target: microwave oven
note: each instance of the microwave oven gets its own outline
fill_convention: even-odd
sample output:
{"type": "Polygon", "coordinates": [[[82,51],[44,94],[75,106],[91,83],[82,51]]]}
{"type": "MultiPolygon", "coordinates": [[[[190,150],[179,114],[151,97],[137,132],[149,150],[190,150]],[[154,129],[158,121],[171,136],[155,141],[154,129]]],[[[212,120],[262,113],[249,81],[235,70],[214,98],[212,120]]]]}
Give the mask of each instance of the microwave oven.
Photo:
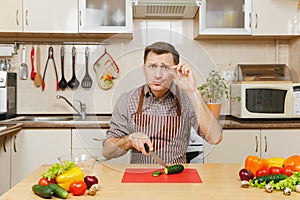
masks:
{"type": "Polygon", "coordinates": [[[280,118],[300,118],[300,84],[296,84],[288,81],[279,81],[275,83],[243,83],[231,84],[231,92],[232,96],[238,96],[241,98],[240,101],[231,101],[230,110],[232,116],[239,118],[280,118]]]}

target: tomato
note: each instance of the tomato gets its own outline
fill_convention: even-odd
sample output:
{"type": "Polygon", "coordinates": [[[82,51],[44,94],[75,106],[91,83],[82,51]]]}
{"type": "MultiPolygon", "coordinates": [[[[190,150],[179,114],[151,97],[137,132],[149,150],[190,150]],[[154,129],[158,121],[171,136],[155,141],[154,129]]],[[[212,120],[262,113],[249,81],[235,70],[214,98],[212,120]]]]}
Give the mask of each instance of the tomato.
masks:
{"type": "Polygon", "coordinates": [[[270,173],[269,169],[259,169],[261,170],[257,170],[256,173],[256,178],[262,176],[269,175],[270,173]]]}
{"type": "Polygon", "coordinates": [[[283,168],[281,167],[276,167],[274,166],[269,168],[270,174],[282,174],[283,172],[283,168]]]}
{"type": "Polygon", "coordinates": [[[291,176],[295,170],[294,171],[294,167],[290,166],[285,166],[283,169],[283,174],[288,175],[286,176],[291,176]]]}
{"type": "Polygon", "coordinates": [[[50,181],[46,178],[41,178],[38,182],[39,185],[44,185],[45,186],[52,183],[56,183],[56,182],[55,178],[51,179],[50,181]]]}
{"type": "Polygon", "coordinates": [[[79,196],[84,194],[87,188],[87,186],[85,182],[81,180],[75,180],[77,181],[73,181],[70,185],[70,192],[75,196],[79,196]]]}

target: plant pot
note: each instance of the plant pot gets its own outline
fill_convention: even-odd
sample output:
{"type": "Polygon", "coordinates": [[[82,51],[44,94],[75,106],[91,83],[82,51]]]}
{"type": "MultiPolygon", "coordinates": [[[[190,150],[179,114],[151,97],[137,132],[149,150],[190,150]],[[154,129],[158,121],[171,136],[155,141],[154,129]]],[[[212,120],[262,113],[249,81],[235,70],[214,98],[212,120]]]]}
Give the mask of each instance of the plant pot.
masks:
{"type": "Polygon", "coordinates": [[[216,118],[217,119],[219,119],[221,108],[221,103],[207,103],[207,104],[209,108],[212,112],[216,118]]]}

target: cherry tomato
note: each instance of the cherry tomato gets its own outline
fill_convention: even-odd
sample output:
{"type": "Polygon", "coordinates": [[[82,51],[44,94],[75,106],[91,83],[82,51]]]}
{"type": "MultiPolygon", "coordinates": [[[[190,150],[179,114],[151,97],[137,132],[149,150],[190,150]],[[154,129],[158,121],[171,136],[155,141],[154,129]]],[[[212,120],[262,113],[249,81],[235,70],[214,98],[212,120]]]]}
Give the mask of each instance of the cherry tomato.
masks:
{"type": "Polygon", "coordinates": [[[286,176],[291,176],[293,173],[295,171],[293,166],[285,166],[283,169],[283,174],[288,175],[286,176]]]}
{"type": "Polygon", "coordinates": [[[256,177],[265,176],[270,174],[270,173],[269,169],[259,169],[261,170],[257,170],[256,173],[256,177]]]}
{"type": "Polygon", "coordinates": [[[80,180],[75,180],[77,181],[73,181],[70,185],[70,192],[75,196],[79,196],[84,194],[87,188],[86,183],[84,181],[80,180]]]}
{"type": "Polygon", "coordinates": [[[276,167],[274,166],[269,168],[270,174],[282,174],[283,172],[283,168],[281,167],[276,167]]]}
{"type": "Polygon", "coordinates": [[[47,186],[47,185],[52,183],[56,183],[56,182],[55,178],[51,179],[50,181],[46,178],[41,178],[38,182],[39,185],[42,185],[47,186]]]}

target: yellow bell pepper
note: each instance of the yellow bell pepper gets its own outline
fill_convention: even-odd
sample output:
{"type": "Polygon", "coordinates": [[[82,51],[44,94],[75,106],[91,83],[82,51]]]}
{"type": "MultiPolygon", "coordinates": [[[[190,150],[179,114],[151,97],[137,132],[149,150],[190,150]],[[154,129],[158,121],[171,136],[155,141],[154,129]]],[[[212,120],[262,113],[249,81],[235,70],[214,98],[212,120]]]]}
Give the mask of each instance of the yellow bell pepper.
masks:
{"type": "Polygon", "coordinates": [[[56,179],[57,184],[61,186],[63,188],[69,192],[69,189],[70,185],[73,181],[80,180],[84,181],[84,175],[82,169],[78,167],[73,167],[62,174],[57,176],[56,179]]]}
{"type": "Polygon", "coordinates": [[[272,158],[267,158],[268,164],[268,166],[269,168],[273,166],[276,167],[283,167],[284,165],[284,163],[286,159],[281,157],[270,157],[272,158]]]}

